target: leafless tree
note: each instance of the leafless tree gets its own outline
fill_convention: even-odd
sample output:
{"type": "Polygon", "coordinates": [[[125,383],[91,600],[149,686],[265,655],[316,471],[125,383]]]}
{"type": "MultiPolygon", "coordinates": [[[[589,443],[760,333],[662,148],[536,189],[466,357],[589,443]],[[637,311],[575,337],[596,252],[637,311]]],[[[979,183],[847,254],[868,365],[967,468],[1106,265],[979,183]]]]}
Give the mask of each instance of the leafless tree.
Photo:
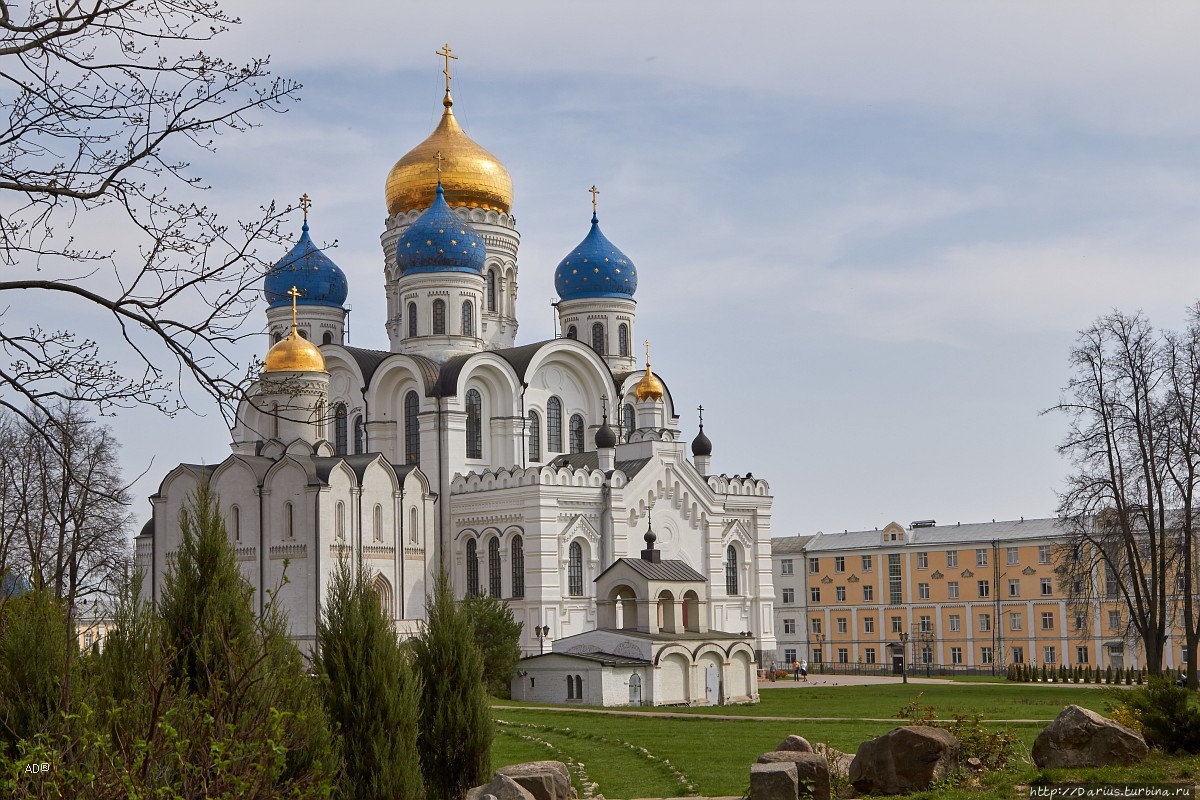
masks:
{"type": "Polygon", "coordinates": [[[1168,635],[1178,541],[1169,470],[1179,444],[1164,431],[1169,378],[1162,340],[1144,316],[1112,312],[1081,332],[1070,357],[1073,373],[1062,400],[1052,409],[1064,412],[1069,420],[1069,432],[1059,449],[1074,465],[1057,509],[1068,531],[1064,578],[1070,593],[1109,596],[1123,600],[1129,612],[1129,621],[1143,645],[1150,673],[1160,674],[1168,635]],[[1099,592],[1099,581],[1112,588],[1099,592]]]}
{"type": "Polygon", "coordinates": [[[188,405],[182,390],[193,380],[228,410],[238,394],[241,372],[229,354],[254,299],[249,289],[265,268],[255,249],[266,241],[276,253],[281,210],[270,204],[257,209],[255,218],[226,226],[202,200],[203,180],[191,171],[190,159],[213,149],[217,136],[249,129],[260,112],[283,110],[300,88],[295,82],[271,76],[265,57],[237,64],[202,51],[236,22],[210,0],[34,0],[21,4],[0,0],[0,267],[0,405],[30,421],[29,408],[49,417],[60,399],[103,415],[124,407],[147,405],[172,414],[188,405]],[[25,309],[54,309],[54,322],[20,320],[25,309]]]}

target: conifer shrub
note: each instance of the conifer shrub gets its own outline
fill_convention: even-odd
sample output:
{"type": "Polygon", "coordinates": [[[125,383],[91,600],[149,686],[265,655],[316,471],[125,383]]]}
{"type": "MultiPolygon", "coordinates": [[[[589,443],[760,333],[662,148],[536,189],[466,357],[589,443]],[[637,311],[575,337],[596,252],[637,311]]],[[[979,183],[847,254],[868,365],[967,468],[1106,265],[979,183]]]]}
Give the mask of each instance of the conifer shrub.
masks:
{"type": "Polygon", "coordinates": [[[1149,745],[1169,753],[1200,754],[1200,703],[1188,689],[1176,686],[1170,677],[1150,676],[1145,686],[1130,690],[1121,690],[1113,696],[1117,701],[1110,714],[1126,714],[1134,719],[1149,745]]]}
{"type": "Polygon", "coordinates": [[[523,624],[516,621],[511,609],[506,601],[489,595],[478,594],[467,596],[462,603],[462,608],[469,620],[483,661],[484,682],[490,695],[506,699],[511,697],[511,681],[515,674],[520,657],[519,642],[523,624]]]}
{"type": "Polygon", "coordinates": [[[1104,683],[1108,685],[1113,685],[1113,674],[1112,665],[1110,664],[1106,666],[1104,683]]]}
{"type": "Polygon", "coordinates": [[[69,635],[67,617],[62,604],[47,589],[39,588],[7,600],[0,607],[0,736],[11,757],[17,755],[18,742],[49,730],[61,707],[68,666],[68,647],[74,647],[74,637],[69,635]]]}

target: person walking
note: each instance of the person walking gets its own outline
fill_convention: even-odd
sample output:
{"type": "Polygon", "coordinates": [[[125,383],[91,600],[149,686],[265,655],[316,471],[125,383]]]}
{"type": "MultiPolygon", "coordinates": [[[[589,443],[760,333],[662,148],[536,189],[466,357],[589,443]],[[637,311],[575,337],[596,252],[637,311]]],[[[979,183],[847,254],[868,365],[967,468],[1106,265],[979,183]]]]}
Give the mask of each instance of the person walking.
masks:
{"type": "Polygon", "coordinates": [[[799,665],[798,672],[799,670],[800,679],[804,682],[808,682],[807,660],[803,660],[799,665]]]}
{"type": "Polygon", "coordinates": [[[793,661],[793,670],[794,682],[799,682],[801,674],[801,664],[797,661],[793,661]]]}

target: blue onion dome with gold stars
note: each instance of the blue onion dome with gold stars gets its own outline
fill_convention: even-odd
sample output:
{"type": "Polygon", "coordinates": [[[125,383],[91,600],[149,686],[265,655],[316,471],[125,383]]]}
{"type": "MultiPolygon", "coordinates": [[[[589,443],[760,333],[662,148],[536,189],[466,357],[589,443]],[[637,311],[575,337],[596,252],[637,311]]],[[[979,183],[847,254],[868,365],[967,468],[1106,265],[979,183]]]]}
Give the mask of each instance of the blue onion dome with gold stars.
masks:
{"type": "Polygon", "coordinates": [[[637,273],[633,262],[621,251],[607,239],[600,229],[597,216],[593,213],[589,232],[582,242],[559,264],[555,272],[555,288],[561,300],[614,297],[631,299],[637,288],[637,273]]]}
{"type": "Polygon", "coordinates": [[[264,287],[266,298],[271,307],[291,305],[292,299],[287,292],[295,286],[300,293],[298,305],[316,305],[342,307],[347,299],[348,285],[344,272],[311,241],[307,219],[305,220],[300,238],[290,251],[267,272],[264,287]]]}
{"type": "Polygon", "coordinates": [[[396,246],[396,261],[403,274],[434,272],[457,272],[482,274],[485,262],[485,246],[482,238],[471,225],[460,218],[446,202],[442,185],[438,183],[433,204],[401,235],[396,246]]]}

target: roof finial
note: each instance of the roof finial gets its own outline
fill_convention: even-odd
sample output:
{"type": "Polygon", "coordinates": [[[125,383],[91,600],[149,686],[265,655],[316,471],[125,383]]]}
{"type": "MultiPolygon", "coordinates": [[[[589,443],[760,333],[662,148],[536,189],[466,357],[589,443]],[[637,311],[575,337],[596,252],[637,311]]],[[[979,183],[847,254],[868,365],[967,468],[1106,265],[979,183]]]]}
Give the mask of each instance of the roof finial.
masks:
{"type": "Polygon", "coordinates": [[[307,223],[307,215],[312,203],[310,197],[305,193],[299,198],[299,205],[302,211],[304,223],[307,223]]]}
{"type": "Polygon", "coordinates": [[[597,198],[599,191],[597,187],[593,184],[588,191],[591,193],[592,197],[593,215],[594,220],[597,214],[597,198]]]}
{"type": "Polygon", "coordinates": [[[699,426],[702,432],[703,428],[703,406],[699,405],[697,408],[699,415],[699,426]]]}
{"type": "Polygon", "coordinates": [[[441,176],[442,172],[443,162],[445,159],[440,149],[435,154],[434,158],[437,163],[438,183],[441,184],[441,176]]]}
{"type": "Polygon", "coordinates": [[[646,365],[648,371],[650,367],[650,340],[647,338],[644,343],[646,356],[646,365]]]}
{"type": "Polygon", "coordinates": [[[602,402],[602,414],[605,420],[607,420],[607,394],[602,394],[601,398],[602,402]]]}
{"type": "Polygon", "coordinates": [[[290,333],[295,334],[297,330],[297,304],[298,298],[303,295],[296,286],[292,286],[290,290],[286,293],[292,298],[292,329],[290,333]]]}
{"type": "Polygon", "coordinates": [[[450,85],[452,78],[450,68],[450,59],[458,60],[458,55],[453,55],[449,43],[445,43],[440,51],[436,51],[436,54],[443,57],[445,62],[443,73],[445,76],[445,95],[443,103],[446,108],[450,108],[453,103],[450,91],[450,85]]]}

